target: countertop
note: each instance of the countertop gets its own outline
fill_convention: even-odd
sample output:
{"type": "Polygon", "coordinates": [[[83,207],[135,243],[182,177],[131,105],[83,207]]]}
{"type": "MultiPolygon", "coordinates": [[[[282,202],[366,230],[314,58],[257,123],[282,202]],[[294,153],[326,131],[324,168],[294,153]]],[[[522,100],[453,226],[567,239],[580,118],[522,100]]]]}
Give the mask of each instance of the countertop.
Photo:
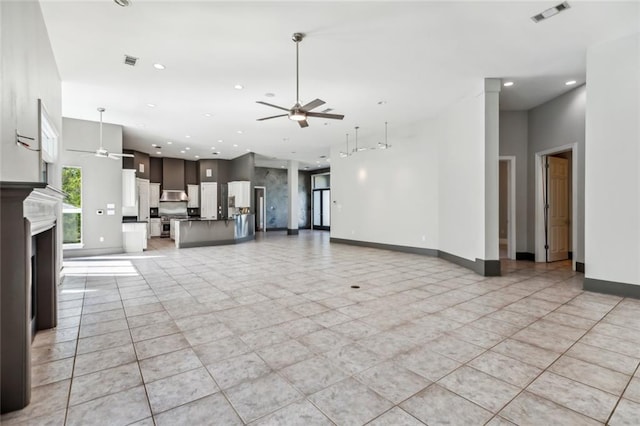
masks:
{"type": "Polygon", "coordinates": [[[148,221],[134,220],[123,220],[122,222],[123,224],[128,223],[148,223],[148,221]]]}

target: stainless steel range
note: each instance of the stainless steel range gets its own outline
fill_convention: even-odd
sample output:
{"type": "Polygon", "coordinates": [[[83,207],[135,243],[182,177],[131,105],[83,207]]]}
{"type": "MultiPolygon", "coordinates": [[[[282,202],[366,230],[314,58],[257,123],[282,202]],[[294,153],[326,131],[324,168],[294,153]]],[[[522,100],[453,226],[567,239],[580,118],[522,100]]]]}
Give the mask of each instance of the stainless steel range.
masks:
{"type": "Polygon", "coordinates": [[[173,221],[180,219],[188,219],[187,208],[187,202],[163,202],[161,201],[159,205],[159,213],[161,221],[161,238],[168,238],[173,236],[173,221]]]}
{"type": "Polygon", "coordinates": [[[163,238],[169,238],[169,237],[173,238],[174,222],[175,220],[184,219],[189,219],[188,215],[166,215],[161,217],[161,233],[160,237],[163,238]]]}

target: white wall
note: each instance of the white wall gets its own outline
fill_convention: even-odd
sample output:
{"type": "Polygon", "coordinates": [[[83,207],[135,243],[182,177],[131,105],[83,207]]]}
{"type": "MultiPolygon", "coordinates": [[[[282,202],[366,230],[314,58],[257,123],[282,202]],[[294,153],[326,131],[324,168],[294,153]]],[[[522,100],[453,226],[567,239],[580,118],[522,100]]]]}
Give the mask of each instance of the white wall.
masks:
{"type": "MultiPolygon", "coordinates": [[[[484,259],[485,205],[485,182],[484,163],[485,159],[484,130],[484,93],[478,93],[464,99],[448,109],[435,120],[439,150],[438,174],[439,188],[438,208],[439,214],[439,249],[448,253],[474,261],[477,258],[484,259]]],[[[497,202],[495,210],[497,223],[497,202]]],[[[496,230],[496,244],[499,238],[496,230]]]]}
{"type": "MultiPolygon", "coordinates": [[[[93,155],[64,150],[61,159],[63,166],[77,166],[82,168],[83,240],[84,245],[83,249],[65,250],[65,257],[112,253],[122,253],[122,161],[96,157],[93,155]],[[116,215],[110,216],[106,215],[107,204],[114,203],[116,215]],[[98,209],[104,210],[104,216],[95,214],[98,209]],[[101,243],[100,237],[105,238],[101,243]]],[[[99,147],[99,123],[90,121],[63,118],[63,136],[65,140],[65,147],[69,149],[94,150],[99,147]]],[[[122,153],[122,126],[113,124],[103,124],[103,144],[108,151],[122,153]]]]}
{"type": "MultiPolygon", "coordinates": [[[[61,86],[60,79],[39,4],[35,1],[1,1],[0,6],[0,55],[1,60],[0,85],[2,92],[0,107],[0,181],[40,181],[39,168],[39,153],[30,151],[16,144],[15,132],[31,137],[38,137],[38,98],[42,99],[54,124],[60,133],[61,127],[61,86]]],[[[57,179],[53,184],[59,186],[59,170],[54,168],[53,174],[57,179]]],[[[29,142],[33,147],[38,148],[38,142],[29,142]]]]}
{"type": "Polygon", "coordinates": [[[586,167],[588,171],[585,187],[585,216],[586,226],[585,245],[586,249],[585,258],[586,278],[640,285],[640,76],[640,34],[590,47],[587,53],[587,82],[589,93],[587,101],[586,154],[586,167]]]}
{"type": "MultiPolygon", "coordinates": [[[[389,130],[391,149],[363,151],[342,159],[338,153],[345,150],[345,144],[334,145],[331,151],[332,195],[333,199],[331,237],[336,238],[439,250],[473,261],[480,259],[496,260],[498,256],[498,137],[497,92],[488,100],[483,87],[479,84],[478,91],[446,109],[438,116],[410,128],[389,130]],[[492,109],[491,118],[494,127],[486,134],[486,101],[492,109]],[[486,184],[495,181],[490,203],[486,202],[486,184]],[[487,228],[496,228],[491,241],[484,237],[487,228]],[[490,166],[485,167],[486,155],[495,157],[490,166]],[[493,138],[493,145],[487,149],[484,138],[493,138]],[[485,211],[493,211],[496,217],[488,218],[485,211]]],[[[378,134],[359,139],[359,146],[371,146],[380,139],[378,134]]]]}
{"type": "Polygon", "coordinates": [[[528,152],[527,203],[529,211],[527,233],[527,252],[535,253],[535,221],[534,217],[535,201],[535,153],[577,143],[578,152],[577,161],[577,206],[572,206],[577,212],[577,232],[575,236],[575,242],[574,259],[578,262],[584,262],[584,234],[585,224],[584,219],[585,203],[585,111],[587,94],[585,84],[529,111],[528,116],[528,152]]]}
{"type": "Polygon", "coordinates": [[[528,111],[500,111],[500,150],[499,152],[501,156],[515,156],[516,178],[516,252],[528,252],[527,235],[527,224],[528,220],[533,220],[533,215],[528,216],[527,198],[528,156],[527,148],[528,128],[528,111]]]}
{"type": "MultiPolygon", "coordinates": [[[[359,152],[342,159],[338,153],[347,150],[344,143],[331,147],[331,178],[332,204],[331,237],[336,238],[432,249],[438,247],[438,165],[437,140],[424,122],[411,128],[397,129],[389,122],[389,143],[393,146],[386,150],[372,150],[359,152]]],[[[364,131],[359,138],[359,146],[374,146],[380,139],[381,134],[368,134],[364,131]]],[[[351,134],[351,149],[354,140],[351,134]]]]}

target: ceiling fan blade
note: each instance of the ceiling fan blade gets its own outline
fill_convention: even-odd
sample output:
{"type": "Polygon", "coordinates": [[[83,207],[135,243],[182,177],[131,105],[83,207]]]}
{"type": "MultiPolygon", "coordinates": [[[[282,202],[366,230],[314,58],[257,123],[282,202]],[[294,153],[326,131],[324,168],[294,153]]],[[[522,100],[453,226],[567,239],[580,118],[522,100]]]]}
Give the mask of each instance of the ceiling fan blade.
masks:
{"type": "Polygon", "coordinates": [[[322,100],[320,99],[316,99],[312,101],[301,107],[302,110],[306,111],[310,111],[326,103],[322,100]]]}
{"type": "Polygon", "coordinates": [[[305,114],[309,117],[325,118],[330,119],[335,119],[342,120],[344,117],[344,115],[338,114],[320,113],[308,112],[305,114]]]}
{"type": "Polygon", "coordinates": [[[97,152],[95,151],[82,150],[74,149],[68,149],[68,148],[65,150],[69,151],[85,153],[95,154],[97,152]]]}
{"type": "Polygon", "coordinates": [[[128,157],[133,158],[134,156],[133,154],[121,153],[109,153],[109,156],[114,156],[119,158],[124,157],[128,157]]]}
{"type": "Polygon", "coordinates": [[[304,128],[309,126],[308,122],[305,120],[300,120],[302,121],[298,121],[298,125],[299,124],[301,128],[304,128]]]}
{"type": "Polygon", "coordinates": [[[289,111],[289,108],[286,108],[272,104],[262,101],[256,101],[256,103],[257,103],[275,108],[286,111],[289,111]]]}
{"type": "Polygon", "coordinates": [[[118,160],[122,159],[117,155],[119,154],[110,154],[112,153],[108,154],[108,158],[114,160],[118,160]]]}
{"type": "Polygon", "coordinates": [[[288,115],[289,114],[281,114],[279,115],[271,116],[258,119],[256,120],[258,121],[262,121],[266,120],[280,117],[284,117],[288,115]]]}

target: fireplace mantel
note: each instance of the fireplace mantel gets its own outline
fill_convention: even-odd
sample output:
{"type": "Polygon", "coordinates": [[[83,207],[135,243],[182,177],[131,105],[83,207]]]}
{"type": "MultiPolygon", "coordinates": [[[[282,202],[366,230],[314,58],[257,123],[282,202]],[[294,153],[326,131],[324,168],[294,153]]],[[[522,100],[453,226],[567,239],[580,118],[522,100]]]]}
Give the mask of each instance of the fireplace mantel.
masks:
{"type": "Polygon", "coordinates": [[[57,219],[64,193],[41,182],[0,182],[0,292],[0,411],[4,413],[22,408],[29,404],[31,391],[31,353],[30,348],[34,330],[53,328],[57,323],[57,306],[56,229],[57,219]],[[38,294],[34,301],[35,314],[32,315],[32,294],[38,294]]]}

